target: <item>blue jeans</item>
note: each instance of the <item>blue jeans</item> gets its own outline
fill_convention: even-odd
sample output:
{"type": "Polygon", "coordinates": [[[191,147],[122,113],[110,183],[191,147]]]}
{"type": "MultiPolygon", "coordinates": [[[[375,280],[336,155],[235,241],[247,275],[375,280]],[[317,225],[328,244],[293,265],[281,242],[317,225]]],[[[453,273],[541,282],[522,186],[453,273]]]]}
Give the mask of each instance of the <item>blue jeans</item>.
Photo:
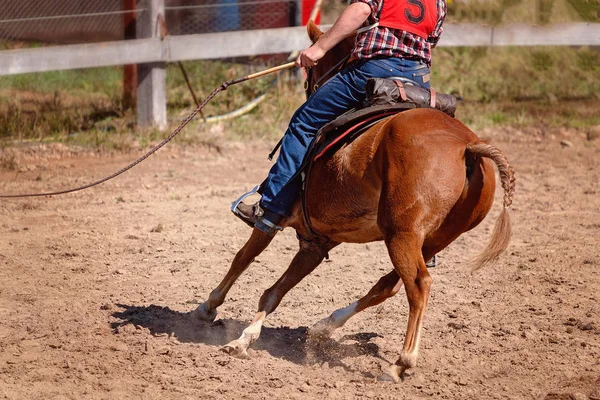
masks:
{"type": "Polygon", "coordinates": [[[429,68],[424,62],[397,58],[381,58],[369,60],[360,60],[349,67],[341,71],[321,86],[295,113],[283,138],[279,156],[270,171],[264,186],[261,201],[261,207],[284,216],[288,216],[301,188],[301,183],[299,179],[290,180],[298,170],[302,163],[308,148],[320,128],[340,115],[352,108],[360,106],[366,98],[365,87],[368,79],[374,77],[384,78],[389,77],[405,77],[413,80],[425,88],[429,88],[429,68]]]}

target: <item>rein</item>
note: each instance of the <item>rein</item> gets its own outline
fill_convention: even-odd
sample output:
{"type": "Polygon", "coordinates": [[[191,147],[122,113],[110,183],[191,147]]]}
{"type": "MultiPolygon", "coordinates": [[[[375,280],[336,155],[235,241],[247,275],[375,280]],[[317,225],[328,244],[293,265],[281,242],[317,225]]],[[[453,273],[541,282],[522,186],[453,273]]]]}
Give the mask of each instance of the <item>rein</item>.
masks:
{"type": "Polygon", "coordinates": [[[309,92],[310,86],[310,82],[312,79],[312,71],[313,73],[312,67],[307,69],[307,78],[304,84],[304,88],[306,93],[307,98],[319,88],[322,82],[331,78],[332,72],[335,73],[344,68],[349,59],[351,55],[349,54],[331,68],[317,80],[313,86],[312,91],[313,92],[309,92]]]}
{"type": "Polygon", "coordinates": [[[59,195],[83,190],[103,183],[118,176],[134,167],[156,152],[170,141],[204,108],[206,104],[220,92],[225,90],[230,86],[240,83],[295,66],[295,62],[291,62],[265,70],[236,79],[222,83],[220,87],[216,88],[171,134],[145,154],[136,160],[120,170],[108,176],[94,182],[74,188],[59,191],[40,193],[25,194],[5,195],[0,195],[0,198],[13,198],[36,197],[59,195]]]}

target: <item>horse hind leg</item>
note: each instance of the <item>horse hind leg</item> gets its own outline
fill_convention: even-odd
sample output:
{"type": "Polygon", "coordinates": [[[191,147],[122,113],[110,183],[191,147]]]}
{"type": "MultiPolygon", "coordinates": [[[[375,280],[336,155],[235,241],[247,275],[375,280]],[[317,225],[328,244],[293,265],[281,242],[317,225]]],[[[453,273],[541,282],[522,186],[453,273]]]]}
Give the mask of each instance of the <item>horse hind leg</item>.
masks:
{"type": "Polygon", "coordinates": [[[423,319],[430,292],[431,278],[427,270],[421,250],[422,241],[416,233],[394,233],[385,240],[391,260],[397,273],[404,284],[409,304],[409,317],[404,344],[401,355],[395,364],[391,365],[379,379],[384,380],[391,380],[397,383],[406,370],[416,365],[422,328],[423,319]]]}
{"type": "Polygon", "coordinates": [[[193,313],[195,317],[203,321],[212,322],[216,317],[217,313],[216,309],[223,303],[228,292],[235,282],[254,260],[257,256],[261,254],[271,242],[273,237],[264,233],[258,229],[254,229],[247,243],[239,250],[234,259],[228,272],[221,282],[210,294],[208,299],[200,305],[193,313]]]}
{"type": "Polygon", "coordinates": [[[310,338],[314,340],[321,340],[331,337],[335,330],[343,326],[351,317],[368,308],[379,304],[396,294],[402,286],[402,282],[394,269],[391,272],[381,278],[370,290],[367,294],[357,301],[343,308],[336,310],[329,316],[316,323],[309,331],[310,338]]]}
{"type": "Polygon", "coordinates": [[[264,292],[260,299],[258,310],[252,322],[242,333],[240,337],[224,346],[222,350],[232,355],[244,358],[248,357],[247,350],[251,344],[255,342],[259,336],[264,322],[268,314],[272,313],[277,307],[287,292],[297,285],[301,280],[309,274],[321,263],[328,251],[337,245],[337,243],[332,243],[322,246],[313,245],[301,241],[299,250],[288,268],[275,284],[264,292]]]}

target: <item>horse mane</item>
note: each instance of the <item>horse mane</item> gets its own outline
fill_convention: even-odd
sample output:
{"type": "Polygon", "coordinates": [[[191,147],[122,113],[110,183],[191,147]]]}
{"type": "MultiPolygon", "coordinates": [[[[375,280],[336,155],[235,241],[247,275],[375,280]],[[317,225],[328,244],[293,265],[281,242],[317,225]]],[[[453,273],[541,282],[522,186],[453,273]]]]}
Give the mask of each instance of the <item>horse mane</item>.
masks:
{"type": "MultiPolygon", "coordinates": [[[[348,36],[327,52],[321,60],[319,60],[318,64],[313,67],[313,72],[312,76],[314,81],[316,81],[327,73],[333,67],[343,59],[348,56],[354,47],[356,33],[348,36]]],[[[307,25],[307,32],[309,37],[313,44],[324,34],[312,20],[310,20],[307,25]]]]}
{"type": "MultiPolygon", "coordinates": [[[[354,41],[356,36],[356,32],[355,32],[344,39],[330,50],[327,53],[323,58],[333,58],[333,63],[337,62],[349,54],[354,46],[354,41]]],[[[319,29],[315,22],[311,20],[306,25],[308,35],[310,39],[313,44],[325,33],[319,29]]]]}

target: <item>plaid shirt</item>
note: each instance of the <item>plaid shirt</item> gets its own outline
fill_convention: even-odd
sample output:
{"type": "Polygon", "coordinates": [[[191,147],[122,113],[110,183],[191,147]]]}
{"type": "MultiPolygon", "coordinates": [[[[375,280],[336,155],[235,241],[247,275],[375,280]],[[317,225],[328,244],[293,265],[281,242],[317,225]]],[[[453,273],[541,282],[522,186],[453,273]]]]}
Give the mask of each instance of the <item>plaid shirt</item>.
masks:
{"type": "MultiPolygon", "coordinates": [[[[447,9],[446,0],[437,0],[437,22],[434,30],[430,36],[426,39],[402,30],[389,28],[378,26],[357,34],[355,45],[352,54],[352,59],[366,59],[378,57],[396,57],[412,59],[419,59],[431,66],[431,49],[436,46],[441,34],[443,30],[442,25],[445,18],[447,9]]],[[[379,22],[379,5],[381,0],[351,0],[351,3],[362,2],[371,7],[371,14],[363,26],[367,27],[379,22]]]]}

